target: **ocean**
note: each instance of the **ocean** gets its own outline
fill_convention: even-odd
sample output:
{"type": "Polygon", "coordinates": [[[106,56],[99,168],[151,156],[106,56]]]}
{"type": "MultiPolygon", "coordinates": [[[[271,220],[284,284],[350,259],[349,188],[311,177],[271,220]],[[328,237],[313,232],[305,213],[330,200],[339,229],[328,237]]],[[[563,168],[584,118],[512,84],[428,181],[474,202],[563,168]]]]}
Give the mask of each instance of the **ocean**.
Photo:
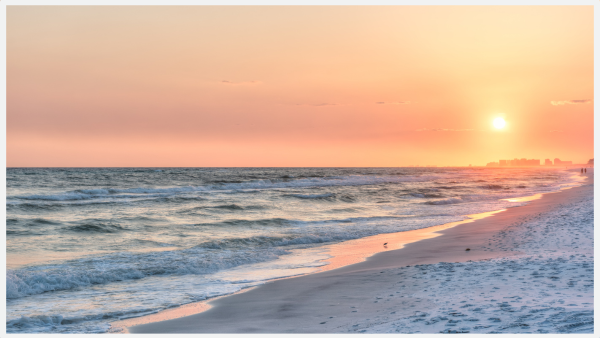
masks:
{"type": "Polygon", "coordinates": [[[7,168],[6,242],[7,268],[7,333],[106,333],[112,321],[140,316],[234,292],[274,279],[319,271],[329,257],[328,244],[380,234],[413,230],[466,219],[466,215],[523,205],[506,199],[554,191],[577,184],[576,174],[564,170],[540,168],[414,168],[7,168]]]}

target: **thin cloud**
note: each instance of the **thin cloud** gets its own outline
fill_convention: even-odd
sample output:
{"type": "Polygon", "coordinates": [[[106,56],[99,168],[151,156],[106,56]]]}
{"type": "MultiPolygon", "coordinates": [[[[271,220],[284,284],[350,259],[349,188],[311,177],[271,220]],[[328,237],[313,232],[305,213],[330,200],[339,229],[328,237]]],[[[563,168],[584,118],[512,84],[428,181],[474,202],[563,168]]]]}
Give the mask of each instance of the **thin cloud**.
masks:
{"type": "Polygon", "coordinates": [[[582,104],[587,104],[592,102],[592,100],[588,99],[584,99],[586,100],[572,100],[554,101],[550,101],[551,104],[555,106],[561,105],[582,104]]]}
{"type": "Polygon", "coordinates": [[[440,132],[438,131],[449,132],[457,132],[468,131],[472,131],[475,129],[455,129],[437,128],[424,128],[420,129],[415,130],[419,132],[427,131],[440,132]]]}
{"type": "Polygon", "coordinates": [[[376,102],[376,104],[389,105],[398,105],[407,104],[411,104],[411,101],[400,101],[396,102],[376,102]]]}
{"type": "Polygon", "coordinates": [[[298,103],[293,105],[300,106],[311,106],[316,107],[333,106],[340,106],[344,104],[332,103],[323,103],[313,104],[309,104],[301,103],[303,104],[298,103]]]}
{"type": "Polygon", "coordinates": [[[227,80],[223,80],[219,83],[225,85],[237,86],[244,85],[259,85],[263,83],[260,81],[248,81],[236,82],[227,80]]]}

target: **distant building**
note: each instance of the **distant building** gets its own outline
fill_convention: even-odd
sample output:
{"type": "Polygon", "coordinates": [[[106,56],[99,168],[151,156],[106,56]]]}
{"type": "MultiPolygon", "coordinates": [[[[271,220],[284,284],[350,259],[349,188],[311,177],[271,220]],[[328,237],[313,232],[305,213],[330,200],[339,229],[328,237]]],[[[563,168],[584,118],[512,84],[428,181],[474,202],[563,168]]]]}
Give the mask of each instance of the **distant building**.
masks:
{"type": "Polygon", "coordinates": [[[592,165],[594,165],[594,159],[593,158],[591,159],[587,162],[587,164],[592,165]]]}
{"type": "Polygon", "coordinates": [[[499,160],[499,162],[494,162],[488,163],[487,167],[488,166],[539,166],[540,164],[540,160],[538,159],[530,159],[522,158],[520,159],[516,158],[512,160],[499,160]],[[495,163],[495,165],[492,164],[495,163]]]}
{"type": "Polygon", "coordinates": [[[552,166],[552,161],[549,159],[545,159],[545,165],[548,166],[552,166]]]}
{"type": "Polygon", "coordinates": [[[490,167],[495,167],[499,166],[499,163],[497,162],[490,162],[485,166],[490,167]]]}
{"type": "Polygon", "coordinates": [[[572,163],[572,161],[562,161],[558,158],[556,158],[554,159],[554,163],[555,167],[557,165],[571,165],[572,163]]]}

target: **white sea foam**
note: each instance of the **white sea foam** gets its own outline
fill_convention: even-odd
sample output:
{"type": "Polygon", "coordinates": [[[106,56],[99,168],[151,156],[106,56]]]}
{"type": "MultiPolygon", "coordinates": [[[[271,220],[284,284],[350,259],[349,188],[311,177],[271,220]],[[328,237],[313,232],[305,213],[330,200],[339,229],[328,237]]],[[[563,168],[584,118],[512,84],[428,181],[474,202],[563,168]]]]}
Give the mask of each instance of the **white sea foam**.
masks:
{"type": "Polygon", "coordinates": [[[164,251],[138,254],[121,253],[72,261],[67,261],[62,264],[11,270],[7,270],[7,299],[13,299],[53,291],[66,290],[119,281],[138,279],[156,275],[168,275],[207,274],[232,267],[271,260],[288,253],[284,250],[275,248],[267,248],[258,251],[246,250],[224,250],[217,252],[198,247],[185,250],[164,251]]]}

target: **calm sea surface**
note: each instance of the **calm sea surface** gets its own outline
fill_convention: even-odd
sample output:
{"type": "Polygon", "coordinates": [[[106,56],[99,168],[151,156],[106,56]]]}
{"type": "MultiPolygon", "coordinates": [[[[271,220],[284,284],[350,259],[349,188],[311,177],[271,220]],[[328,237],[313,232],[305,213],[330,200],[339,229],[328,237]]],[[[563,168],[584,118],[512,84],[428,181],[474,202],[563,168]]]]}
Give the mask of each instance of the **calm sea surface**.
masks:
{"type": "Polygon", "coordinates": [[[314,272],[328,259],[326,244],[374,235],[422,228],[464,219],[466,215],[520,205],[503,199],[553,191],[575,183],[571,173],[553,169],[385,168],[169,168],[28,169],[8,168],[7,173],[7,332],[106,332],[111,321],[149,314],[160,310],[233,292],[275,278],[314,272]]]}

